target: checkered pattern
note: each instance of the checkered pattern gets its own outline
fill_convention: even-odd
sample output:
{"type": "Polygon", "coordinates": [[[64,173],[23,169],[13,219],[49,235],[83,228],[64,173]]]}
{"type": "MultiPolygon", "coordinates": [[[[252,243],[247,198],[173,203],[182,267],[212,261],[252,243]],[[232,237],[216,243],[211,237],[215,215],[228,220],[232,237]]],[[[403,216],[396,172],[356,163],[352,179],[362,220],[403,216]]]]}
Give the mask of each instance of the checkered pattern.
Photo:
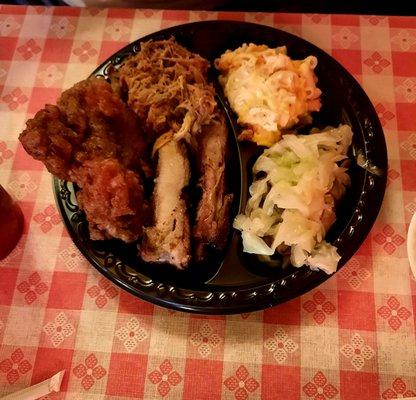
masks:
{"type": "Polygon", "coordinates": [[[134,398],[157,399],[332,399],[355,400],[416,396],[416,347],[415,343],[416,283],[410,274],[405,247],[406,230],[412,214],[416,211],[416,19],[398,17],[223,13],[178,11],[77,9],[68,8],[18,7],[2,5],[0,10],[0,183],[19,201],[26,221],[24,234],[17,248],[0,266],[0,396],[38,382],[62,369],[66,370],[61,393],[49,399],[123,399],[134,398]],[[40,163],[27,156],[16,139],[26,120],[47,102],[54,102],[63,89],[84,78],[102,61],[125,44],[153,31],[185,22],[208,19],[232,19],[258,22],[294,33],[314,43],[333,55],[358,79],[374,103],[384,128],[389,154],[388,187],[382,211],[370,235],[348,265],[316,290],[283,305],[261,312],[225,317],[206,317],[183,314],[156,307],[135,298],[116,287],[91,268],[72,243],[64,229],[53,201],[50,176],[40,163]]]}

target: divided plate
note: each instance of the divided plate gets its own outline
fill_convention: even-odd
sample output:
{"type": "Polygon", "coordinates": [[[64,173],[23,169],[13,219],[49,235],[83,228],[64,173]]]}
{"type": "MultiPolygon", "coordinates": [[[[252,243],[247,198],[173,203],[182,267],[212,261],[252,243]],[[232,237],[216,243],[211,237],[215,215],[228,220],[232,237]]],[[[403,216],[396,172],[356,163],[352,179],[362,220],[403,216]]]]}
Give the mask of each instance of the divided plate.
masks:
{"type": "MultiPolygon", "coordinates": [[[[352,76],[336,61],[326,53],[310,43],[289,33],[261,25],[231,21],[209,21],[186,24],[167,29],[151,34],[132,43],[116,53],[94,71],[93,75],[106,77],[110,66],[118,66],[125,57],[137,52],[141,41],[167,39],[173,35],[180,44],[208,59],[211,63],[227,49],[234,49],[245,43],[265,44],[274,47],[285,45],[291,58],[302,59],[312,54],[318,58],[317,72],[318,86],[323,91],[321,112],[313,114],[313,125],[322,128],[330,125],[349,124],[354,132],[350,168],[351,184],[337,209],[337,220],[327,236],[327,240],[336,246],[342,258],[339,263],[338,270],[350,259],[362,243],[372,227],[381,206],[386,184],[387,154],[384,136],[378,117],[368,97],[352,76]]],[[[298,296],[316,287],[330,277],[323,272],[312,271],[308,268],[281,267],[278,259],[273,266],[264,264],[255,256],[243,253],[240,233],[231,228],[227,247],[222,254],[212,253],[204,265],[191,265],[187,271],[177,271],[167,265],[154,265],[141,262],[138,257],[136,244],[128,245],[115,240],[93,242],[89,239],[87,223],[84,214],[77,206],[73,184],[54,178],[53,184],[57,203],[66,226],[75,244],[96,269],[120,287],[143,299],[162,306],[179,310],[207,314],[226,314],[247,312],[266,308],[298,296]]],[[[252,177],[250,168],[262,150],[250,143],[238,143],[236,137],[239,131],[235,116],[229,108],[217,81],[217,72],[212,68],[209,75],[217,90],[219,103],[227,115],[229,127],[229,155],[227,161],[229,189],[234,195],[230,223],[239,212],[244,210],[252,177]]]]}

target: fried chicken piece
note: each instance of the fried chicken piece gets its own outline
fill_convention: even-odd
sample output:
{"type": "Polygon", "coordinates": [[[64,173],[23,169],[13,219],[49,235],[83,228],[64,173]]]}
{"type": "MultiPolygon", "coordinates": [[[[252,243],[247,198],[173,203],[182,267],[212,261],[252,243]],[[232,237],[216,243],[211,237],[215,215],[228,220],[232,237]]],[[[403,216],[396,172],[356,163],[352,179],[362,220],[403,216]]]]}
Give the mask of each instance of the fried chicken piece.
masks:
{"type": "Polygon", "coordinates": [[[75,182],[81,189],[77,196],[80,206],[86,213],[92,239],[117,238],[129,242],[140,238],[143,212],[143,191],[140,175],[142,161],[145,157],[146,143],[140,131],[136,117],[105,80],[97,78],[89,78],[63,92],[56,105],[48,105],[27,122],[27,126],[19,138],[24,148],[32,157],[43,162],[49,171],[61,179],[75,182]]]}
{"type": "Polygon", "coordinates": [[[116,237],[126,242],[131,242],[141,236],[143,221],[142,222],[144,200],[142,187],[138,175],[132,171],[125,168],[118,160],[113,158],[104,160],[96,159],[87,161],[74,172],[76,181],[82,190],[77,193],[78,204],[89,217],[89,229],[91,240],[102,240],[116,237]]]}
{"type": "Polygon", "coordinates": [[[27,122],[27,127],[21,134],[19,139],[27,152],[36,159],[42,161],[50,172],[61,179],[74,181],[73,172],[86,161],[98,158],[116,158],[127,168],[138,170],[145,150],[146,144],[139,128],[136,117],[105,80],[93,77],[80,82],[64,92],[58,100],[57,106],[48,105],[27,122]]]}
{"type": "Polygon", "coordinates": [[[188,185],[190,177],[190,168],[184,143],[171,141],[159,150],[156,182],[153,197],[154,218],[152,226],[145,228],[143,242],[140,248],[140,253],[143,260],[148,262],[169,263],[180,269],[187,266],[191,258],[190,249],[190,223],[186,203],[182,195],[183,189],[188,185]]]}
{"type": "Polygon", "coordinates": [[[195,256],[198,261],[203,261],[208,247],[213,247],[221,251],[226,244],[229,228],[229,214],[232,198],[232,194],[226,194],[225,169],[225,160],[228,134],[224,116],[220,113],[218,118],[209,125],[204,127],[198,143],[200,171],[201,175],[200,180],[200,186],[202,189],[202,197],[199,203],[197,211],[196,223],[193,231],[196,242],[195,256]]]}

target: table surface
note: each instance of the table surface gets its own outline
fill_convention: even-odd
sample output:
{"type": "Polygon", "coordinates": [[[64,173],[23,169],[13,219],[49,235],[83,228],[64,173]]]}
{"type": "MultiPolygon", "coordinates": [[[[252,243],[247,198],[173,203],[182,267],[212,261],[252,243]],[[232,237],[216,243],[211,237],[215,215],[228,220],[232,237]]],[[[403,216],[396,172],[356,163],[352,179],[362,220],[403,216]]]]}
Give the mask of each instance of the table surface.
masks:
{"type": "Polygon", "coordinates": [[[153,10],[116,10],[0,6],[0,182],[20,203],[26,222],[24,234],[17,248],[0,266],[0,396],[38,382],[63,369],[67,370],[60,394],[48,397],[55,399],[123,399],[127,398],[208,399],[374,399],[416,396],[416,281],[411,277],[406,252],[406,232],[412,214],[416,209],[416,18],[370,16],[219,13],[153,10]],[[88,76],[101,61],[126,44],[150,32],[181,23],[207,19],[234,19],[252,21],[277,27],[305,38],[330,53],[350,71],[366,90],[377,110],[385,132],[389,155],[388,187],[381,213],[365,243],[345,267],[317,289],[288,303],[260,312],[231,316],[205,317],[174,312],[148,304],[115,287],[87,263],[70,240],[58,215],[51,188],[51,177],[41,164],[26,155],[17,139],[27,119],[46,103],[53,103],[63,89],[88,76]]]}

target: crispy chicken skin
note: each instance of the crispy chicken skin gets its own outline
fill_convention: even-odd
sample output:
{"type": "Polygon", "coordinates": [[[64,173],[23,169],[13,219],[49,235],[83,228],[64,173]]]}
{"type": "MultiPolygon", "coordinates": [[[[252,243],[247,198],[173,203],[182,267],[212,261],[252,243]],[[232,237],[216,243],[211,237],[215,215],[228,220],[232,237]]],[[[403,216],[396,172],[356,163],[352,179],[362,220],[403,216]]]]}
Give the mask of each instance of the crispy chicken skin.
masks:
{"type": "Polygon", "coordinates": [[[50,172],[60,178],[77,183],[81,190],[78,194],[78,200],[88,219],[92,239],[118,238],[130,243],[139,238],[142,228],[143,190],[139,173],[146,146],[135,116],[105,80],[97,78],[90,78],[78,83],[63,93],[55,105],[48,105],[37,113],[34,118],[28,121],[26,129],[21,133],[19,139],[27,152],[36,159],[42,161],[50,172]]]}
{"type": "Polygon", "coordinates": [[[140,236],[142,231],[142,211],[144,203],[143,192],[139,177],[136,173],[125,168],[117,159],[111,158],[107,159],[96,159],[87,161],[74,172],[75,179],[81,190],[77,194],[78,203],[89,218],[89,229],[91,240],[102,240],[114,237],[127,242],[132,242],[140,236]]]}
{"type": "Polygon", "coordinates": [[[33,157],[43,162],[50,172],[61,179],[73,180],[73,172],[85,161],[100,158],[116,158],[127,168],[138,169],[145,150],[146,143],[140,134],[140,130],[135,116],[105,80],[97,78],[90,78],[76,84],[71,88],[63,92],[56,105],[48,105],[27,122],[27,127],[21,134],[19,139],[27,152],[33,157]]]}
{"type": "Polygon", "coordinates": [[[195,250],[195,256],[198,261],[203,261],[208,245],[220,250],[225,246],[229,229],[229,212],[232,199],[232,194],[226,194],[225,169],[225,158],[228,134],[224,116],[220,113],[218,118],[203,128],[198,144],[200,179],[200,186],[202,190],[202,197],[198,205],[196,221],[193,232],[196,243],[195,250]]]}
{"type": "Polygon", "coordinates": [[[181,269],[187,266],[190,260],[190,226],[186,203],[183,197],[183,189],[188,185],[190,177],[190,167],[184,143],[171,141],[159,149],[156,181],[153,196],[153,206],[154,210],[153,225],[144,229],[144,238],[140,249],[142,259],[148,262],[169,263],[181,269]]]}

